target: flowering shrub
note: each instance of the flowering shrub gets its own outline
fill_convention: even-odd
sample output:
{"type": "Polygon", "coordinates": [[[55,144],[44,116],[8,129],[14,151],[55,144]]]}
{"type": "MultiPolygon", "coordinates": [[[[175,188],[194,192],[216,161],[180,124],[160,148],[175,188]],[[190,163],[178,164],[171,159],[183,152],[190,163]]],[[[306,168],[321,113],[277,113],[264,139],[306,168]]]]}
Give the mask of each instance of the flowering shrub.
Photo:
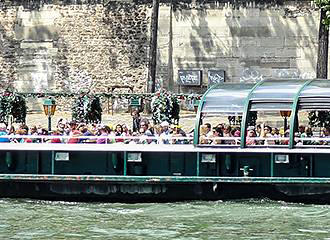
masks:
{"type": "Polygon", "coordinates": [[[173,94],[163,89],[160,89],[153,97],[151,103],[152,118],[154,123],[157,124],[161,123],[162,121],[166,121],[173,124],[178,124],[179,120],[179,116],[180,110],[179,102],[176,96],[173,94]]]}
{"type": "Polygon", "coordinates": [[[10,92],[11,91],[6,91],[0,95],[0,122],[3,122],[8,123],[9,121],[9,117],[12,116],[14,121],[14,122],[21,123],[25,123],[27,111],[26,102],[24,98],[16,93],[10,92]]]}
{"type": "Polygon", "coordinates": [[[92,123],[97,123],[101,122],[102,110],[99,97],[93,96],[95,95],[81,94],[75,101],[72,108],[72,119],[77,121],[80,122],[92,123]]]}

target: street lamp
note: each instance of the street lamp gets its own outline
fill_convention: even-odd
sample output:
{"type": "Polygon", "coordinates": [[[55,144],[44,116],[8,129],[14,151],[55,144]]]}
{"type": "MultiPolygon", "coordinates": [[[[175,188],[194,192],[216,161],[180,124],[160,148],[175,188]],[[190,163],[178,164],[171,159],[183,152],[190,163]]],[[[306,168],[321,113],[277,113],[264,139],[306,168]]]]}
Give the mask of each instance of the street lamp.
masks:
{"type": "Polygon", "coordinates": [[[51,98],[47,99],[45,99],[43,105],[45,115],[48,117],[48,131],[51,131],[51,117],[54,116],[54,115],[56,108],[55,100],[51,98]]]}
{"type": "Polygon", "coordinates": [[[280,111],[281,118],[282,116],[284,119],[284,131],[288,130],[287,129],[287,118],[291,116],[291,111],[289,110],[285,111],[280,111]]]}

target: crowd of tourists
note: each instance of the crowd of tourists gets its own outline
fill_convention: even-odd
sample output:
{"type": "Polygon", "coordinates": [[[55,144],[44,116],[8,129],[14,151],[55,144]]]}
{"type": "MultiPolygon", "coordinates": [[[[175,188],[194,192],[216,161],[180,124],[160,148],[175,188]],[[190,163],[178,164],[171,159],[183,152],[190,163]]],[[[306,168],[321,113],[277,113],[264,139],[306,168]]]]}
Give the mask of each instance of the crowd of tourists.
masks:
{"type": "Polygon", "coordinates": [[[133,117],[131,126],[124,124],[109,125],[101,124],[89,124],[73,121],[68,121],[64,119],[60,119],[58,122],[55,130],[50,132],[46,129],[40,126],[32,126],[30,127],[25,124],[21,124],[16,128],[13,126],[8,126],[4,123],[0,123],[0,142],[29,143],[66,143],[70,144],[85,143],[107,144],[112,143],[137,144],[183,144],[192,143],[192,132],[187,135],[180,125],[173,125],[166,121],[154,125],[150,124],[149,120],[145,118],[141,118],[139,113],[136,111],[132,113],[133,117]]]}
{"type": "MultiPolygon", "coordinates": [[[[138,111],[132,113],[132,122],[129,127],[127,124],[118,124],[113,126],[102,124],[89,124],[61,119],[57,123],[56,130],[50,132],[46,129],[40,126],[29,126],[22,124],[16,128],[13,126],[8,126],[4,123],[0,123],[0,142],[29,143],[67,143],[71,144],[84,143],[106,144],[113,143],[136,144],[191,144],[193,140],[194,131],[185,132],[180,125],[174,125],[164,121],[159,124],[151,124],[148,119],[141,117],[138,111]]],[[[240,126],[234,126],[227,124],[218,124],[214,127],[209,123],[205,123],[200,128],[200,144],[219,145],[239,145],[241,140],[241,131],[240,126]]],[[[290,129],[272,127],[268,125],[258,124],[259,125],[247,127],[246,140],[246,145],[288,145],[289,141],[290,129]]],[[[313,140],[313,133],[312,128],[301,125],[295,133],[295,145],[308,145],[312,144],[319,145],[326,145],[330,144],[330,129],[325,127],[317,137],[329,139],[313,140]]]]}
{"type": "MultiPolygon", "coordinates": [[[[246,141],[246,145],[288,145],[289,141],[290,129],[284,129],[284,127],[277,128],[262,124],[259,124],[255,126],[250,126],[247,128],[246,141]]],[[[234,126],[223,124],[219,124],[212,128],[211,123],[206,123],[201,127],[200,138],[200,144],[207,144],[216,145],[220,144],[233,145],[239,145],[241,138],[241,131],[240,126],[234,126]]],[[[295,133],[295,145],[326,145],[330,144],[330,140],[322,139],[323,138],[330,138],[330,128],[323,128],[318,136],[314,136],[312,128],[304,125],[300,125],[295,133]]]]}

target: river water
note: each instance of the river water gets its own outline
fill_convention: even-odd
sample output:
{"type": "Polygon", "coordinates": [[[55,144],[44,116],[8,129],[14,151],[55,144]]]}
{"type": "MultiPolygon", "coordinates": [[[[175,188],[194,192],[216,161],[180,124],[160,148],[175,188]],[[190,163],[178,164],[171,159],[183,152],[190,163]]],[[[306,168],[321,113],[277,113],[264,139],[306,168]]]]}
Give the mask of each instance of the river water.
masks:
{"type": "Polygon", "coordinates": [[[330,239],[330,205],[314,205],[289,203],[266,200],[257,200],[202,202],[163,203],[123,204],[115,203],[84,203],[40,201],[24,199],[0,199],[0,239],[126,239],[192,239],[316,239],[330,239]]]}

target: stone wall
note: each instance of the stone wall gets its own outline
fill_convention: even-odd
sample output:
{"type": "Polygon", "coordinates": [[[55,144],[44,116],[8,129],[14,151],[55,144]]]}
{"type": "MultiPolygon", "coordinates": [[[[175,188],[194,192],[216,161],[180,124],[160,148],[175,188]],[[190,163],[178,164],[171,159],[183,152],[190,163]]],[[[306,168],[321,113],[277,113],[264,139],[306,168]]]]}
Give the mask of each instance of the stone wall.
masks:
{"type": "Polygon", "coordinates": [[[268,78],[282,78],[286,77],[305,78],[315,77],[318,41],[319,11],[308,1],[283,1],[281,5],[271,1],[247,2],[222,1],[212,2],[208,1],[200,5],[196,4],[175,4],[171,12],[171,6],[162,6],[160,11],[159,34],[159,44],[158,85],[172,88],[175,91],[182,92],[203,91],[208,85],[208,70],[224,70],[226,81],[231,82],[253,82],[268,78]],[[188,69],[203,70],[202,87],[180,87],[176,84],[178,79],[178,73],[179,69],[188,69]]]}
{"type": "MultiPolygon", "coordinates": [[[[107,92],[109,87],[114,85],[133,86],[135,92],[147,92],[149,37],[151,14],[151,2],[115,1],[75,1],[45,0],[43,5],[31,8],[16,1],[7,1],[0,11],[0,87],[12,86],[21,91],[62,91],[75,93],[82,89],[90,89],[96,92],[107,92]]],[[[157,88],[164,87],[177,92],[203,92],[208,86],[208,70],[224,70],[227,82],[252,82],[271,77],[287,77],[306,78],[315,76],[319,17],[319,11],[308,1],[260,1],[256,2],[224,1],[213,1],[202,2],[198,1],[187,2],[180,1],[162,2],[160,6],[158,37],[157,88]],[[179,87],[177,83],[179,69],[191,69],[203,71],[202,86],[196,87],[179,87]]],[[[126,89],[118,89],[117,91],[129,91],[126,89]]]]}
{"type": "Polygon", "coordinates": [[[113,85],[126,85],[133,86],[135,92],[145,92],[147,73],[148,36],[150,21],[150,8],[146,5],[112,2],[106,6],[100,4],[60,5],[43,5],[38,9],[30,10],[20,6],[13,6],[0,10],[0,77],[2,85],[12,85],[20,91],[36,92],[45,90],[50,91],[70,91],[76,93],[80,88],[91,89],[97,92],[107,92],[109,87],[113,85]]]}

